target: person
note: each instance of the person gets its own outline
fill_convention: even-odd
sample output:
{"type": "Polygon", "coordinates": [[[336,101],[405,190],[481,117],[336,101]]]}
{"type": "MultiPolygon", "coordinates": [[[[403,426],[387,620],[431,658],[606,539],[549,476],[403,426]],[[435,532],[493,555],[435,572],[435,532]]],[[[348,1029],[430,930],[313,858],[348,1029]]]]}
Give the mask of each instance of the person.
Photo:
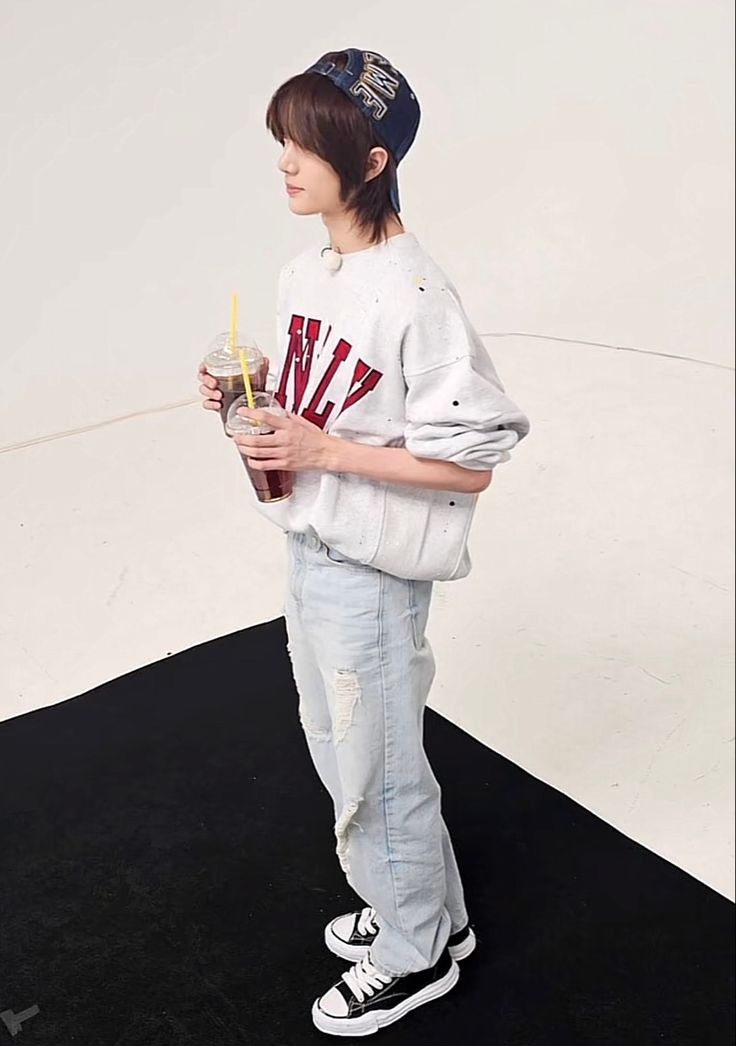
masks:
{"type": "MultiPolygon", "coordinates": [[[[454,850],[441,811],[441,791],[423,748],[423,715],[436,667],[426,628],[434,582],[456,580],[469,574],[468,536],[479,494],[490,486],[495,468],[530,430],[529,418],[507,397],[488,353],[465,313],[458,291],[401,220],[396,167],[413,143],[421,116],[418,99],[405,78],[382,54],[353,48],[331,52],[278,88],[267,107],[266,126],[282,147],[279,164],[294,215],[321,215],[330,244],[305,250],[282,268],[278,278],[277,359],[272,362],[276,398],[287,415],[245,410],[250,418],[270,421],[272,435],[234,436],[238,449],[255,469],[288,469],[295,474],[291,498],[253,506],[285,533],[290,567],[284,609],[301,723],[313,763],[334,804],[336,852],[348,882],[365,903],[363,910],[336,916],[325,929],[326,946],[353,965],[313,1003],[312,1018],[317,1029],[335,1035],[369,1035],[451,989],[458,980],[458,963],[476,947],[454,850]]],[[[200,365],[200,388],[206,409],[220,409],[216,383],[200,365]]]]}

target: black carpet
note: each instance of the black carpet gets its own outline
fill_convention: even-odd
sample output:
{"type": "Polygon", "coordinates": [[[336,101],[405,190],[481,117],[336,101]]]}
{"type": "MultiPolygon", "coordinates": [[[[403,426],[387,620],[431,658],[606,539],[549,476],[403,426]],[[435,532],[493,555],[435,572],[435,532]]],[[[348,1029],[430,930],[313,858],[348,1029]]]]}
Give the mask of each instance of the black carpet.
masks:
{"type": "MultiPolygon", "coordinates": [[[[321,936],[326,920],[362,904],[346,884],[334,851],[332,805],[312,766],[298,720],[283,617],[147,666],[71,700],[0,723],[0,1043],[16,1041],[26,1046],[278,1046],[340,1042],[312,1028],[310,1006],[349,966],[325,950],[321,936]]],[[[445,818],[451,830],[479,943],[453,991],[366,1040],[393,1046],[583,1046],[731,1046],[733,1040],[733,904],[428,710],[425,745],[442,788],[445,818]]]]}

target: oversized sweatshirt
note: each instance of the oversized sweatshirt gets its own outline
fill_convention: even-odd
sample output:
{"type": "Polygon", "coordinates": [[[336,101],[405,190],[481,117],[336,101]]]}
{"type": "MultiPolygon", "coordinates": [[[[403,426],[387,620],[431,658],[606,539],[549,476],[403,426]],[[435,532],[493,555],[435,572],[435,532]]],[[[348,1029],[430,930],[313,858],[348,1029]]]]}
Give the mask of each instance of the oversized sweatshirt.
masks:
{"type": "MultiPolygon", "coordinates": [[[[277,349],[270,368],[277,380],[277,400],[286,410],[304,417],[332,436],[378,447],[405,447],[414,457],[454,462],[470,470],[491,470],[510,459],[510,450],[531,430],[528,418],[506,394],[486,348],[467,317],[455,287],[411,232],[405,232],[364,250],[343,255],[341,268],[335,273],[324,267],[318,246],[304,251],[283,267],[278,278],[277,349]]],[[[467,542],[479,495],[374,480],[356,474],[304,469],[295,473],[292,497],[272,504],[253,501],[258,511],[284,531],[312,532],[341,556],[407,579],[449,581],[465,577],[472,568],[467,542]]]]}

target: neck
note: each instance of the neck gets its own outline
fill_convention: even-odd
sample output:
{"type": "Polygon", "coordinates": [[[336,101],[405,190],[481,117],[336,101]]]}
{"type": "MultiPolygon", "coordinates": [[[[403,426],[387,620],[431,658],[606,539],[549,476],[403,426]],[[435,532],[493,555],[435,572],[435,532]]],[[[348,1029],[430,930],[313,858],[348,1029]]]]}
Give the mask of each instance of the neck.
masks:
{"type": "MultiPolygon", "coordinates": [[[[324,213],[321,217],[329,235],[330,244],[342,254],[347,254],[363,250],[373,245],[366,233],[359,230],[354,224],[354,219],[346,213],[331,215],[324,213]]],[[[386,237],[388,238],[406,232],[399,218],[394,216],[389,221],[386,228],[386,237]]]]}

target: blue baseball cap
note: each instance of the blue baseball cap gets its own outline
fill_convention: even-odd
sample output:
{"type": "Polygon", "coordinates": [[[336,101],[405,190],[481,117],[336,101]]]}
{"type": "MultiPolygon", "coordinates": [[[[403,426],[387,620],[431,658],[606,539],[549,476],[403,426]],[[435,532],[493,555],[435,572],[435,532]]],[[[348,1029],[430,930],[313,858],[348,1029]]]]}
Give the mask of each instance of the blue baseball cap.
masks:
{"type": "MultiPolygon", "coordinates": [[[[417,98],[403,75],[383,56],[376,52],[349,48],[337,53],[346,56],[345,68],[341,68],[325,55],[305,71],[327,76],[374,124],[376,132],[392,155],[397,166],[412,145],[418,129],[421,114],[417,98]]],[[[398,214],[400,210],[398,179],[393,176],[390,196],[392,205],[398,214]]]]}

